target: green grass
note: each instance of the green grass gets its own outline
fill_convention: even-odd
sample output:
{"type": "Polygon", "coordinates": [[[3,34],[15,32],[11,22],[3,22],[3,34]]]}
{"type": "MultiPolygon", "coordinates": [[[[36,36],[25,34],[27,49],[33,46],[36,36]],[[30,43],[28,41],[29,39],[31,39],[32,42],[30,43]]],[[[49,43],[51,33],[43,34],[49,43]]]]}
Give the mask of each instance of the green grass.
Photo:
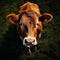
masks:
{"type": "Polygon", "coordinates": [[[0,3],[0,53],[1,57],[0,60],[6,60],[4,59],[9,60],[59,60],[60,58],[60,4],[59,3],[60,1],[56,0],[48,0],[50,1],[46,0],[1,0],[0,3]],[[17,32],[16,26],[9,23],[6,19],[6,15],[10,13],[14,12],[14,13],[18,11],[18,7],[26,2],[26,1],[30,1],[38,4],[40,8],[41,12],[41,13],[46,12],[47,12],[51,13],[54,17],[54,19],[49,23],[43,26],[44,27],[43,30],[41,39],[39,39],[38,44],[39,42],[38,47],[38,51],[34,53],[30,56],[25,55],[25,53],[24,49],[20,44],[19,38],[17,32]]]}

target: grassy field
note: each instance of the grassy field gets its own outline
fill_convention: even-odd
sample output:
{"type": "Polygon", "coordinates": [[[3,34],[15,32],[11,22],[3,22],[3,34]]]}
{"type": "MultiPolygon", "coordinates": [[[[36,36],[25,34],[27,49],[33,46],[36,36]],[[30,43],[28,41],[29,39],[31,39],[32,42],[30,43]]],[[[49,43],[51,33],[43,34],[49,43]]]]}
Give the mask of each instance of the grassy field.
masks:
{"type": "Polygon", "coordinates": [[[37,60],[60,60],[60,1],[58,0],[0,0],[0,60],[34,60],[32,59],[37,60]],[[18,7],[26,2],[28,1],[38,4],[40,8],[41,12],[42,13],[47,12],[51,13],[54,17],[53,20],[49,23],[43,26],[44,27],[41,39],[39,39],[38,46],[38,51],[34,53],[29,57],[25,55],[25,53],[24,49],[21,45],[21,43],[18,36],[16,26],[9,23],[6,19],[6,15],[13,12],[16,13],[18,11],[18,7]]]}

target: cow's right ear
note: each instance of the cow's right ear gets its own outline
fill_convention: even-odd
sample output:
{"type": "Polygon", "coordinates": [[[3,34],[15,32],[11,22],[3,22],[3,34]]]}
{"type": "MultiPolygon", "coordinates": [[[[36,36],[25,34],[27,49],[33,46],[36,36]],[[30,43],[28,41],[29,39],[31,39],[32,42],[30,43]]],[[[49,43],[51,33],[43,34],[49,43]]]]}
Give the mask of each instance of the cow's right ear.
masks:
{"type": "Polygon", "coordinates": [[[53,15],[49,13],[43,13],[41,17],[40,16],[39,21],[42,21],[43,24],[45,24],[49,22],[53,19],[53,15]]]}
{"type": "Polygon", "coordinates": [[[7,20],[13,24],[17,24],[18,20],[18,15],[14,14],[16,13],[10,13],[12,14],[8,14],[6,17],[7,20]]]}

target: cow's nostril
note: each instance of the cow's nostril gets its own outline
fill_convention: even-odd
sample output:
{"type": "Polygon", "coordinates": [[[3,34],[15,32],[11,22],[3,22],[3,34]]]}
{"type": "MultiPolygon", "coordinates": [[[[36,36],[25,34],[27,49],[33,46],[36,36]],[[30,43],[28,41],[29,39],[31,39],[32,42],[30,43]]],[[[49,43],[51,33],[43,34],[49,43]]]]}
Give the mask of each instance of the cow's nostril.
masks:
{"type": "Polygon", "coordinates": [[[29,43],[28,42],[25,38],[25,43],[29,43]]]}
{"type": "Polygon", "coordinates": [[[32,41],[35,42],[35,39],[32,41]]]}

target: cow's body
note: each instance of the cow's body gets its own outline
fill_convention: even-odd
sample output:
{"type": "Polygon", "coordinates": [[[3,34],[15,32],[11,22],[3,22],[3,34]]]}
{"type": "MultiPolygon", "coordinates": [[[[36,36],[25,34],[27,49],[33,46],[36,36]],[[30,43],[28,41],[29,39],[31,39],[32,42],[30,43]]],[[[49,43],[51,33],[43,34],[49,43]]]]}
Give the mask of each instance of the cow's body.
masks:
{"type": "Polygon", "coordinates": [[[47,23],[52,20],[53,16],[51,14],[47,13],[45,13],[41,14],[39,9],[38,5],[33,3],[28,2],[23,5],[19,7],[18,14],[12,13],[8,15],[7,14],[7,19],[12,23],[16,25],[17,25],[17,27],[18,33],[23,42],[23,45],[27,47],[29,47],[37,45],[37,40],[40,36],[41,38],[41,33],[43,28],[43,24],[47,23]]]}

